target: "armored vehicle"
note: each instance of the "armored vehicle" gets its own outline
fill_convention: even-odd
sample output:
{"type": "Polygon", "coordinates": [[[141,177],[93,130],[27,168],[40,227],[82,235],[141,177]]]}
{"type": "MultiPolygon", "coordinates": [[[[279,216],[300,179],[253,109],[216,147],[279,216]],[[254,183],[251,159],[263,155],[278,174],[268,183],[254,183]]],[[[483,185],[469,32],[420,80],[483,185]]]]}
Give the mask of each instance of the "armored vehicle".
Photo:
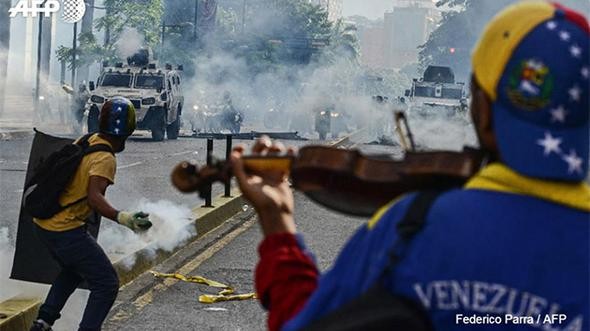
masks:
{"type": "Polygon", "coordinates": [[[452,115],[466,110],[468,106],[464,83],[459,82],[455,82],[454,74],[451,68],[442,66],[428,66],[421,79],[414,79],[411,88],[405,91],[406,101],[409,107],[409,112],[425,115],[442,112],[447,115],[452,115]]]}
{"type": "Polygon", "coordinates": [[[152,140],[161,141],[167,135],[168,139],[177,139],[179,134],[181,117],[184,100],[181,85],[182,81],[181,74],[183,67],[179,66],[175,69],[168,63],[162,68],[155,62],[151,61],[148,50],[143,50],[127,59],[127,64],[117,62],[113,67],[103,62],[103,69],[96,83],[90,82],[91,95],[88,106],[88,128],[97,128],[99,110],[107,99],[117,96],[121,96],[129,99],[134,105],[136,109],[137,128],[143,130],[151,130],[152,140]]]}

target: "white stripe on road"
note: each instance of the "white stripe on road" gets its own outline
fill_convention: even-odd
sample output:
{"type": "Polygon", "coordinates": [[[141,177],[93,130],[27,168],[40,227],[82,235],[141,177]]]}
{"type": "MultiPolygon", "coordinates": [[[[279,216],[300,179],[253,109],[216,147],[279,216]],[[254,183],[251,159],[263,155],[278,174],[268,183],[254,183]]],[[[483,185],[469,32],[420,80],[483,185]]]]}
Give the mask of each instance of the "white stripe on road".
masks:
{"type": "MultiPolygon", "coordinates": [[[[166,157],[179,156],[193,153],[193,151],[185,151],[181,152],[170,154],[164,157],[155,157],[152,159],[157,160],[162,159],[166,157]]],[[[139,161],[139,162],[132,163],[130,164],[117,167],[118,170],[123,169],[129,168],[140,165],[144,163],[143,161],[139,161]]]]}
{"type": "Polygon", "coordinates": [[[177,156],[189,154],[194,152],[192,151],[183,151],[185,152],[181,152],[170,154],[170,156],[177,156]]]}
{"type": "Polygon", "coordinates": [[[117,170],[129,168],[143,164],[143,162],[139,161],[141,162],[137,162],[130,164],[117,167],[117,170]]]}

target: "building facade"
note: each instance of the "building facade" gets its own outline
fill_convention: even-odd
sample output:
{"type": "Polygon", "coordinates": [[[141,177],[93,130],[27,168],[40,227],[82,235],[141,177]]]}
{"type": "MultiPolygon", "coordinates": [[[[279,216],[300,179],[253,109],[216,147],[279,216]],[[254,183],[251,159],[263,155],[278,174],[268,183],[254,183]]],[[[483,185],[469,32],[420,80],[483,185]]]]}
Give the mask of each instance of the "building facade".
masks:
{"type": "Polygon", "coordinates": [[[385,38],[385,30],[383,24],[375,24],[377,25],[364,26],[358,28],[358,33],[361,52],[360,60],[362,64],[371,68],[385,68],[387,67],[385,55],[385,46],[384,42],[385,38]]]}
{"type": "Polygon", "coordinates": [[[398,0],[392,2],[393,8],[390,12],[386,12],[382,21],[360,28],[361,60],[364,65],[374,68],[399,69],[407,65],[418,61],[419,46],[426,42],[431,32],[436,28],[441,16],[439,9],[429,0],[398,0]]]}

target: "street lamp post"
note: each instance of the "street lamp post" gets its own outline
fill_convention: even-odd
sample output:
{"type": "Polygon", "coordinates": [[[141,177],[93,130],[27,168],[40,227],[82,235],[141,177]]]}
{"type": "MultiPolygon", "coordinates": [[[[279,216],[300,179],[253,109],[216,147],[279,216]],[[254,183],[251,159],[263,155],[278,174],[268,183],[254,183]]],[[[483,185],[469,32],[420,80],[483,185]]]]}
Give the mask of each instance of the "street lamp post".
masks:
{"type": "MultiPolygon", "coordinates": [[[[35,99],[34,102],[35,112],[38,116],[39,112],[40,83],[41,69],[41,52],[42,42],[43,20],[44,15],[39,15],[38,28],[38,32],[37,55],[37,63],[36,74],[35,91],[34,95],[35,99]]],[[[47,1],[48,0],[44,0],[40,7],[44,8],[47,1]]]]}
{"type": "Polygon", "coordinates": [[[242,30],[241,28],[242,35],[245,31],[245,27],[246,13],[246,0],[243,0],[242,13],[242,30]]]}
{"type": "Polygon", "coordinates": [[[193,36],[194,40],[197,40],[198,36],[198,16],[199,4],[199,0],[195,0],[195,10],[194,21],[193,36]]]}
{"type": "Polygon", "coordinates": [[[77,22],[73,24],[73,34],[72,61],[71,82],[71,86],[73,87],[75,86],[76,72],[76,62],[77,42],[77,22]]]}

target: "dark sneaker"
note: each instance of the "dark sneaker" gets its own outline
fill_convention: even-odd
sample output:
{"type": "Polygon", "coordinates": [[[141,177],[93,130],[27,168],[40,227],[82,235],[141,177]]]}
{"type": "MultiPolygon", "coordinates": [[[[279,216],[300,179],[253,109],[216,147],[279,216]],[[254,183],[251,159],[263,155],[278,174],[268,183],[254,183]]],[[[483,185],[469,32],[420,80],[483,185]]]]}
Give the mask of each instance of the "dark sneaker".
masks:
{"type": "Polygon", "coordinates": [[[39,319],[39,320],[33,322],[33,324],[31,328],[30,327],[30,331],[52,331],[51,325],[50,325],[44,321],[39,319]]]}

